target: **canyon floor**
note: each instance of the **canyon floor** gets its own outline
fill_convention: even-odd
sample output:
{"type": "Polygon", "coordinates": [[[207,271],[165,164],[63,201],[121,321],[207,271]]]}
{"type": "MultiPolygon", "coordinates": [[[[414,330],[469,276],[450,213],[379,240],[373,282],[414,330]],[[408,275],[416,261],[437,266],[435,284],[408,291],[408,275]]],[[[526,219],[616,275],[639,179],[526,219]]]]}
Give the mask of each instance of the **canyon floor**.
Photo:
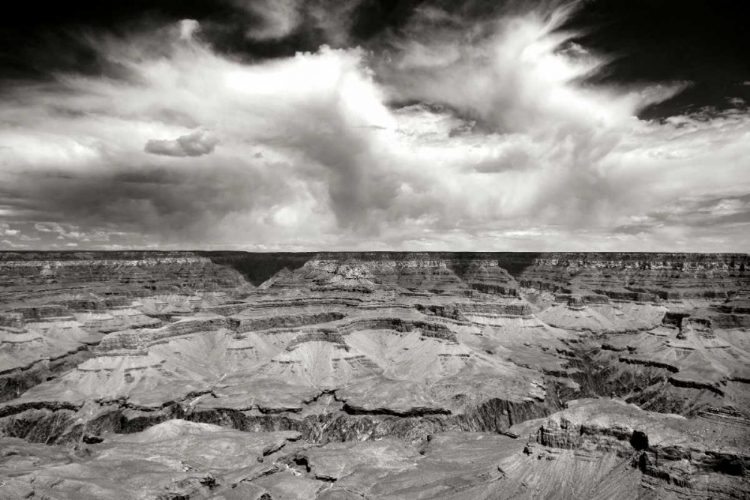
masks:
{"type": "Polygon", "coordinates": [[[228,252],[0,252],[0,499],[264,500],[489,499],[617,499],[750,498],[750,256],[743,254],[303,253],[266,254],[228,252]]]}

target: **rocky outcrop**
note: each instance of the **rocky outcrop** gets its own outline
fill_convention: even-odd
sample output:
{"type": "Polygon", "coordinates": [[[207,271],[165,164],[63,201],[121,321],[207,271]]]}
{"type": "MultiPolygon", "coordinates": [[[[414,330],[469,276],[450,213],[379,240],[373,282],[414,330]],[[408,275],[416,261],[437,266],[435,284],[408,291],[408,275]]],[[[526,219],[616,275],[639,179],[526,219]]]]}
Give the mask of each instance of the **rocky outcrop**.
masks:
{"type": "Polygon", "coordinates": [[[88,346],[84,345],[70,352],[56,357],[42,359],[29,365],[18,368],[0,371],[0,402],[9,401],[20,396],[29,389],[41,383],[52,380],[70,370],[94,356],[88,346]]]}
{"type": "Polygon", "coordinates": [[[24,315],[20,312],[7,312],[3,313],[0,313],[0,327],[4,328],[21,329],[24,325],[24,315]]]}
{"type": "Polygon", "coordinates": [[[727,313],[742,314],[750,314],[750,290],[739,290],[723,303],[719,307],[720,310],[727,313]]]}
{"type": "Polygon", "coordinates": [[[107,335],[94,351],[98,356],[131,355],[146,355],[149,347],[175,337],[208,331],[215,331],[228,326],[227,318],[218,315],[208,316],[208,315],[184,319],[157,329],[144,329],[120,331],[107,335]]]}
{"type": "Polygon", "coordinates": [[[735,329],[750,328],[750,314],[732,314],[708,313],[707,317],[715,327],[727,329],[735,329]]]}
{"type": "Polygon", "coordinates": [[[131,305],[132,300],[127,297],[121,296],[117,296],[103,297],[91,294],[84,295],[70,298],[56,299],[54,303],[62,306],[71,311],[81,312],[88,311],[101,311],[116,308],[125,308],[131,305]]]}
{"type": "Polygon", "coordinates": [[[311,332],[307,332],[296,337],[293,341],[288,344],[286,348],[288,351],[292,351],[298,345],[310,342],[326,342],[334,344],[338,347],[347,351],[350,350],[349,346],[345,343],[343,335],[334,330],[319,329],[311,332]]]}
{"type": "Polygon", "coordinates": [[[12,313],[20,314],[25,322],[35,321],[43,321],[53,319],[60,319],[64,318],[68,319],[72,319],[72,317],[69,309],[63,305],[51,304],[47,304],[43,305],[22,307],[13,309],[9,312],[12,313]]]}
{"type": "Polygon", "coordinates": [[[326,323],[343,319],[345,315],[338,312],[323,312],[312,314],[276,315],[247,316],[239,315],[231,316],[228,323],[230,327],[238,332],[244,332],[266,330],[276,328],[293,328],[302,326],[326,323]]]}
{"type": "MultiPolygon", "coordinates": [[[[529,442],[550,448],[580,450],[604,454],[613,453],[627,460],[631,466],[638,469],[645,474],[681,488],[701,490],[705,486],[699,479],[701,475],[714,474],[733,476],[741,479],[750,465],[750,454],[739,448],[715,448],[706,442],[693,425],[678,416],[649,414],[633,406],[614,401],[583,400],[571,402],[571,408],[556,414],[546,420],[529,436],[529,442]]],[[[527,449],[528,453],[539,453],[532,447],[527,449]]],[[[750,492],[746,483],[745,491],[750,492]]]]}
{"type": "Polygon", "coordinates": [[[484,303],[476,301],[475,302],[446,304],[415,304],[415,308],[419,311],[425,314],[438,316],[458,320],[466,320],[468,316],[503,317],[529,317],[532,313],[531,307],[528,303],[521,301],[489,302],[484,303]]]}
{"type": "MultiPolygon", "coordinates": [[[[678,373],[679,369],[676,365],[671,364],[650,359],[640,359],[633,357],[623,356],[619,358],[620,363],[621,362],[629,364],[640,365],[647,367],[651,367],[663,369],[673,373],[678,373]]],[[[616,350],[611,348],[608,350],[616,350]]]]}

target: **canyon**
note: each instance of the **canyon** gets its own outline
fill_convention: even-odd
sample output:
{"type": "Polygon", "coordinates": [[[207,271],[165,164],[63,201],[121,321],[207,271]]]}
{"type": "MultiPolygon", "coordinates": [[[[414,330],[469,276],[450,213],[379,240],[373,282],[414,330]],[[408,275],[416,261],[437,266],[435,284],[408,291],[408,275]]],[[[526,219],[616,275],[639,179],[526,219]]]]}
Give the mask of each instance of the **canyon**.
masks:
{"type": "Polygon", "coordinates": [[[743,254],[566,253],[287,253],[122,251],[118,252],[0,252],[0,498],[177,500],[398,499],[612,498],[735,499],[750,498],[750,256],[743,254]]]}

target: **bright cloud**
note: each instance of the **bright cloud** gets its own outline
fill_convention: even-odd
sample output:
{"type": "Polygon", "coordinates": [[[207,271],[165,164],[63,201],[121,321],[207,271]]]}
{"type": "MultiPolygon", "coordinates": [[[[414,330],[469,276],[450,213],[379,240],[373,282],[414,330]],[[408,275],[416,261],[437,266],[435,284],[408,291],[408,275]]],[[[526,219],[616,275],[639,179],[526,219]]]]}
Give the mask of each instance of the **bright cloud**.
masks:
{"type": "MultiPolygon", "coordinates": [[[[559,31],[572,7],[511,12],[479,24],[448,23],[438,9],[421,9],[399,36],[388,39],[386,51],[322,48],[283,59],[247,63],[219,55],[196,37],[201,27],[192,20],[152,33],[94,41],[103,58],[127,75],[123,79],[62,75],[55,84],[19,87],[0,104],[0,180],[8,200],[4,220],[34,223],[35,230],[88,248],[100,247],[117,233],[117,245],[288,250],[381,248],[427,250],[748,250],[750,210],[746,196],[750,191],[750,117],[743,111],[673,117],[663,122],[640,121],[636,116],[645,106],[669,98],[685,85],[677,81],[630,89],[585,84],[585,79],[603,68],[608,61],[571,42],[574,34],[559,31]]],[[[286,36],[298,22],[298,2],[252,3],[266,23],[253,36],[259,39],[286,36]]],[[[8,248],[19,244],[4,228],[8,248]]]]}
{"type": "Polygon", "coordinates": [[[181,136],[173,140],[157,140],[153,139],[148,141],[145,146],[145,151],[151,153],[159,155],[179,157],[190,156],[200,156],[210,154],[218,144],[219,140],[206,131],[199,130],[189,134],[181,136]]]}

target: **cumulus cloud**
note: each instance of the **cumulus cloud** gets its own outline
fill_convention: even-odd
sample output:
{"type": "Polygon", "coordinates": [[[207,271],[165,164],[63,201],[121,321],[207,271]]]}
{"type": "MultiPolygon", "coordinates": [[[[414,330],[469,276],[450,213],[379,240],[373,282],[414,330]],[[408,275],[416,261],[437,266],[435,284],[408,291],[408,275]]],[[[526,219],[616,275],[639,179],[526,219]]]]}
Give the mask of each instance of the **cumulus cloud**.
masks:
{"type": "Polygon", "coordinates": [[[172,140],[149,140],[146,144],[144,148],[146,152],[159,155],[179,157],[192,156],[202,156],[212,153],[218,143],[218,139],[206,131],[199,130],[190,134],[184,135],[172,140]]]}
{"type": "Polygon", "coordinates": [[[60,237],[77,238],[83,234],[79,231],[78,232],[79,227],[71,224],[62,224],[55,222],[38,222],[33,225],[35,230],[41,233],[57,233],[60,237]]]}
{"type": "Polygon", "coordinates": [[[103,59],[121,69],[122,79],[66,75],[53,84],[18,87],[0,104],[0,162],[13,166],[0,171],[7,220],[37,221],[36,231],[89,247],[108,245],[240,248],[255,250],[372,249],[457,250],[743,250],[749,243],[744,195],[749,194],[750,118],[743,110],[677,116],[660,122],[637,119],[642,108],[676,94],[684,84],[677,82],[627,88],[586,84],[586,78],[606,67],[607,59],[573,43],[575,34],[560,31],[571,14],[569,3],[543,9],[504,10],[479,18],[433,8],[420,10],[402,31],[382,42],[383,50],[327,47],[282,59],[246,62],[219,55],[194,35],[201,29],[194,21],[125,38],[102,37],[93,43],[103,59]]]}
{"type": "Polygon", "coordinates": [[[0,245],[1,244],[7,248],[14,249],[23,249],[28,248],[28,245],[24,244],[22,244],[5,239],[5,240],[0,241],[0,245]]]}
{"type": "MultiPolygon", "coordinates": [[[[365,71],[361,71],[361,52],[328,50],[257,65],[245,65],[219,57],[199,42],[182,38],[173,30],[155,35],[170,47],[168,57],[153,54],[154,37],[97,40],[97,47],[132,74],[132,82],[70,76],[51,88],[26,88],[13,95],[0,110],[5,122],[20,125],[1,130],[0,143],[9,145],[2,155],[25,172],[23,176],[0,173],[17,199],[16,216],[21,218],[25,205],[38,220],[63,218],[86,228],[110,224],[125,232],[154,235],[163,243],[214,240],[220,245],[238,239],[288,242],[304,236],[312,242],[337,229],[328,203],[329,189],[342,204],[355,199],[346,192],[349,178],[356,182],[359,175],[349,173],[358,155],[349,144],[363,141],[373,120],[389,115],[365,71]],[[222,137],[223,147],[214,151],[208,164],[201,157],[185,156],[178,166],[161,156],[145,153],[142,145],[156,136],[186,136],[198,124],[205,124],[222,137]]],[[[42,224],[38,226],[53,232],[57,226],[42,224]]]]}
{"type": "Polygon", "coordinates": [[[63,230],[59,224],[53,223],[36,223],[34,226],[37,231],[42,232],[58,232],[63,230]]]}

